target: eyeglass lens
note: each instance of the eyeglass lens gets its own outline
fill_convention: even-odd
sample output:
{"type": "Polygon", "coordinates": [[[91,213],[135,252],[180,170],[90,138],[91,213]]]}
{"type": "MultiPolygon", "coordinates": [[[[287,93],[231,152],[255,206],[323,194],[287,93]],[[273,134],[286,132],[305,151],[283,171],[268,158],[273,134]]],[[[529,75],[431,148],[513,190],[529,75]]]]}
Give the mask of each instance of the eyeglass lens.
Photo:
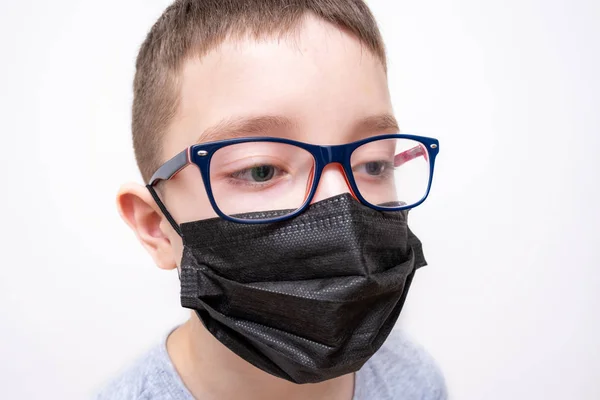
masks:
{"type": "MultiPolygon", "coordinates": [[[[296,211],[305,201],[311,189],[315,171],[315,160],[310,152],[292,144],[272,142],[244,142],[223,147],[214,153],[210,165],[210,183],[214,199],[218,207],[224,214],[240,218],[238,214],[279,210],[279,217],[296,211]]],[[[427,151],[423,144],[415,140],[394,138],[368,142],[355,149],[351,156],[350,162],[353,176],[359,192],[368,203],[384,207],[396,207],[404,204],[409,206],[418,202],[425,196],[429,182],[430,169],[427,151]]]]}

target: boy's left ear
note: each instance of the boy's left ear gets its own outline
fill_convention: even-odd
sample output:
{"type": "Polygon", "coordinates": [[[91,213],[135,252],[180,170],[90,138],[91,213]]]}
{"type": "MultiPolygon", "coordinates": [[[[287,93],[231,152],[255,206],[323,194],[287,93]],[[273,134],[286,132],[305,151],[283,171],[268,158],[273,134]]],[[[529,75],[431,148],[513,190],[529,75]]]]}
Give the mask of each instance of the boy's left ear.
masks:
{"type": "Polygon", "coordinates": [[[179,236],[173,229],[160,210],[146,187],[135,183],[129,183],[122,185],[117,195],[117,208],[122,218],[134,232],[140,242],[149,253],[159,268],[167,270],[173,269],[177,267],[176,261],[177,257],[172,241],[178,240],[179,236]]]}

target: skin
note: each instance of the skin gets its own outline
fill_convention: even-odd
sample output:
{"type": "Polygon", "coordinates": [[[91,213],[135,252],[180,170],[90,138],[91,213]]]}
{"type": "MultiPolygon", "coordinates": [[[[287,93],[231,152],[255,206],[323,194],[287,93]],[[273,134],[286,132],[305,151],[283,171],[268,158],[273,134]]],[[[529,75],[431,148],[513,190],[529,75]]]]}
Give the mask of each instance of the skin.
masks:
{"type": "MultiPolygon", "coordinates": [[[[185,64],[181,76],[180,107],[165,138],[162,157],[165,161],[199,140],[217,140],[225,137],[265,135],[283,137],[316,144],[342,144],[373,135],[399,132],[393,118],[378,118],[393,113],[385,70],[381,62],[354,37],[325,22],[308,16],[301,28],[287,39],[241,40],[225,43],[200,59],[191,59],[185,64]],[[242,119],[272,116],[288,120],[285,124],[246,122],[242,119]]],[[[354,373],[316,384],[298,385],[270,375],[256,368],[230,351],[211,335],[192,312],[189,320],[174,331],[167,340],[168,352],[183,381],[195,398],[220,399],[351,399],[354,391],[354,373]]],[[[177,268],[182,256],[182,240],[166,220],[144,186],[133,183],[122,185],[117,198],[120,214],[161,269],[169,270],[177,268]]],[[[197,168],[193,165],[185,168],[161,188],[162,199],[177,222],[182,223],[216,216],[209,203],[197,168]]],[[[324,170],[313,203],[349,191],[342,169],[332,163],[324,170]]]]}

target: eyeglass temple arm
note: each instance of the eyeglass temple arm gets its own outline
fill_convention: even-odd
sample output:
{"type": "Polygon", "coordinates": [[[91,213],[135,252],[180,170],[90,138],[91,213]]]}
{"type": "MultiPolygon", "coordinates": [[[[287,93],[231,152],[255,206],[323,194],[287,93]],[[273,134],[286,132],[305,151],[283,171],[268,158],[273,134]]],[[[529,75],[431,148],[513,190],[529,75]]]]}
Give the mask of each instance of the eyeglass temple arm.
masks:
{"type": "Polygon", "coordinates": [[[410,161],[418,157],[423,156],[427,162],[428,160],[428,154],[426,150],[421,144],[410,149],[404,151],[398,154],[394,158],[394,167],[398,167],[409,161],[410,161]]]}
{"type": "Polygon", "coordinates": [[[189,154],[190,149],[188,148],[167,161],[153,174],[147,185],[153,186],[157,183],[162,180],[166,180],[170,179],[174,176],[190,163],[190,159],[189,154]]]}
{"type": "Polygon", "coordinates": [[[182,233],[180,227],[171,215],[159,197],[158,194],[154,188],[155,185],[162,180],[169,180],[190,163],[189,153],[190,149],[188,148],[175,156],[162,165],[153,175],[146,186],[156,203],[175,231],[182,237],[182,233]]]}

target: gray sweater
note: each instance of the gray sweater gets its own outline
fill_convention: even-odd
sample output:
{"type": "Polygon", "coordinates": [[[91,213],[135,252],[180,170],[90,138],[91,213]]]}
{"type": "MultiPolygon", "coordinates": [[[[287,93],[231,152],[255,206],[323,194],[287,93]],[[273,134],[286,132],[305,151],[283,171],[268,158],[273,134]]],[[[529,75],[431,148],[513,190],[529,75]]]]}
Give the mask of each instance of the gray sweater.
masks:
{"type": "MultiPolygon", "coordinates": [[[[402,332],[394,330],[379,351],[356,373],[354,400],[443,400],[447,398],[446,388],[443,376],[435,362],[425,350],[409,340],[402,332]]],[[[129,369],[103,389],[97,396],[98,400],[194,400],[177,373],[167,353],[166,338],[139,360],[129,369]]]]}

